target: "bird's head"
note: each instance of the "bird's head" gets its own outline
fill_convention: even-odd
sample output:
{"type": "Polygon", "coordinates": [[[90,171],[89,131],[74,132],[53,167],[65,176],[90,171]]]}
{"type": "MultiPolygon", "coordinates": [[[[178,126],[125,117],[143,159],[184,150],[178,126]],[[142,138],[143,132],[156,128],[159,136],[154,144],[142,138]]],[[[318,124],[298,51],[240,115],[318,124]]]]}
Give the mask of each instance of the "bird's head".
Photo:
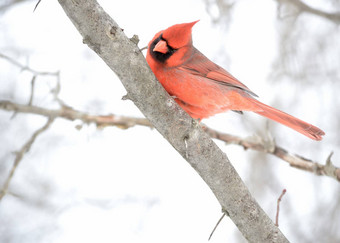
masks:
{"type": "Polygon", "coordinates": [[[148,52],[157,62],[162,63],[167,66],[176,66],[182,64],[185,58],[190,54],[190,50],[192,50],[192,28],[199,20],[193,22],[187,23],[177,24],[157,33],[149,44],[149,48],[148,52]]]}

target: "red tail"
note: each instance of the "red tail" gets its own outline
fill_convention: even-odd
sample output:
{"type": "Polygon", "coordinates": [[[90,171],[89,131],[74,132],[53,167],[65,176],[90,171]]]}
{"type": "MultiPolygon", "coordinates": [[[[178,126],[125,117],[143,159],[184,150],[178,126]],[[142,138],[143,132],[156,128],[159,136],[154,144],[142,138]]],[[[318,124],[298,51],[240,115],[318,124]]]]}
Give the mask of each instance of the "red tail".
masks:
{"type": "Polygon", "coordinates": [[[262,116],[263,116],[280,123],[291,128],[300,133],[314,140],[322,140],[322,136],[326,134],[320,129],[312,125],[301,120],[281,111],[269,106],[262,103],[254,99],[252,99],[252,103],[254,103],[259,106],[262,110],[263,111],[253,111],[256,113],[262,116]]]}

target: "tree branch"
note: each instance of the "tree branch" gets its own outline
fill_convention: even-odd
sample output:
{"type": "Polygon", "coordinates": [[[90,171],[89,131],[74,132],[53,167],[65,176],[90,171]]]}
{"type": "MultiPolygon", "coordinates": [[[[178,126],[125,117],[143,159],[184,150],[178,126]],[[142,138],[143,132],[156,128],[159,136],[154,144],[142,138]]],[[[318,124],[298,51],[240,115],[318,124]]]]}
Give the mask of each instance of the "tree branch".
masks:
{"type": "Polygon", "coordinates": [[[85,112],[80,111],[76,110],[69,106],[63,106],[59,109],[48,109],[36,106],[30,105],[24,105],[15,103],[8,101],[0,101],[0,109],[17,112],[31,114],[41,115],[47,117],[54,118],[62,118],[73,121],[76,120],[80,120],[86,123],[94,123],[98,126],[115,126],[126,129],[137,125],[143,126],[152,127],[152,126],[148,120],[144,118],[136,118],[120,116],[112,115],[91,115],[85,112]]]}
{"type": "Polygon", "coordinates": [[[277,201],[277,210],[275,220],[275,224],[278,228],[279,224],[279,217],[280,207],[280,203],[282,199],[286,192],[286,189],[283,189],[283,190],[277,201]]]}
{"type": "Polygon", "coordinates": [[[26,153],[29,151],[32,145],[38,136],[48,129],[53,122],[54,120],[53,118],[49,118],[44,126],[39,129],[35,132],[33,134],[29,140],[24,144],[20,150],[16,152],[16,155],[14,163],[7,179],[6,180],[2,189],[0,192],[0,201],[7,193],[10,182],[12,179],[16,170],[24,155],[26,153]]]}
{"type": "Polygon", "coordinates": [[[296,7],[300,12],[304,12],[316,15],[320,17],[325,18],[335,23],[336,24],[340,24],[340,12],[332,12],[332,13],[320,10],[312,7],[308,5],[300,0],[275,0],[280,4],[290,4],[296,7]]]}
{"type": "Polygon", "coordinates": [[[60,4],[83,38],[83,42],[98,54],[102,59],[118,76],[128,92],[127,97],[132,100],[145,116],[168,141],[189,163],[209,186],[220,203],[223,210],[228,211],[230,217],[246,239],[250,242],[289,242],[260,207],[251,195],[226,156],[192,118],[182,110],[178,106],[157,81],[147,64],[144,57],[135,43],[125,36],[122,30],[118,25],[102,8],[95,0],[59,0],[60,4]]]}
{"type": "Polygon", "coordinates": [[[213,138],[218,139],[230,144],[236,144],[241,146],[245,149],[250,149],[255,150],[266,153],[271,154],[289,163],[290,166],[306,171],[314,173],[317,175],[322,175],[330,177],[340,182],[340,168],[334,166],[331,162],[329,157],[328,157],[325,165],[318,163],[299,155],[294,155],[289,152],[285,149],[281,147],[274,144],[269,149],[265,142],[259,140],[255,141],[251,139],[241,138],[230,134],[222,133],[207,127],[202,128],[213,138]]]}
{"type": "MultiPolygon", "coordinates": [[[[250,149],[265,153],[271,154],[286,162],[291,166],[298,169],[316,174],[330,177],[340,182],[340,168],[334,166],[331,162],[330,158],[327,158],[326,163],[322,164],[303,157],[300,155],[295,155],[289,152],[285,149],[275,144],[271,145],[269,150],[265,142],[260,139],[255,140],[250,138],[242,138],[234,135],[223,133],[203,125],[202,127],[204,131],[210,135],[210,137],[226,142],[228,144],[233,144],[241,146],[245,149],[250,149]]],[[[0,101],[0,109],[20,113],[32,114],[44,116],[48,118],[61,118],[73,121],[74,120],[79,120],[86,124],[93,123],[100,127],[111,126],[115,126],[123,129],[127,129],[137,125],[153,128],[152,124],[146,118],[141,118],[113,115],[115,114],[105,115],[95,115],[74,109],[68,105],[63,106],[59,109],[50,109],[29,105],[24,105],[15,103],[8,101],[0,101]]]]}
{"type": "Polygon", "coordinates": [[[27,1],[28,0],[11,0],[9,1],[2,1],[4,2],[0,4],[0,12],[4,12],[11,8],[12,7],[20,3],[27,1]]]}
{"type": "Polygon", "coordinates": [[[34,75],[36,76],[39,75],[41,76],[46,75],[51,75],[55,76],[59,75],[59,71],[55,72],[44,72],[35,70],[31,68],[27,65],[24,65],[19,62],[16,60],[4,54],[0,53],[0,58],[2,58],[6,60],[16,66],[20,68],[22,72],[26,70],[30,72],[34,75]]]}

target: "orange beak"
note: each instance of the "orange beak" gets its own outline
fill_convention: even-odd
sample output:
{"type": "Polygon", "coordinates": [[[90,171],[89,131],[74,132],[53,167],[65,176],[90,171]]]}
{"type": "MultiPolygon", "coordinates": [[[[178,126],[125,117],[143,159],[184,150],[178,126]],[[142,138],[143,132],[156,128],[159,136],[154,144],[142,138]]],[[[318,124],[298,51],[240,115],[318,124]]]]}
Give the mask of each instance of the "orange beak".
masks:
{"type": "Polygon", "coordinates": [[[153,50],[154,51],[155,51],[165,54],[168,52],[168,49],[166,41],[162,40],[160,40],[156,45],[153,50]]]}

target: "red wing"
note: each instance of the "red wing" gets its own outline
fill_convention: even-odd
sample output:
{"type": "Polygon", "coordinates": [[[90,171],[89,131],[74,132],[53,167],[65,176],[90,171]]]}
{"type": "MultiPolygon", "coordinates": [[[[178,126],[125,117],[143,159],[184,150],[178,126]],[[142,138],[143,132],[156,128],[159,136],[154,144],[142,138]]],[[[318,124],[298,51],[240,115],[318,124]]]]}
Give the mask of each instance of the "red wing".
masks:
{"type": "Polygon", "coordinates": [[[210,80],[221,85],[227,86],[235,88],[240,89],[252,95],[257,97],[258,96],[249,89],[249,88],[239,81],[228,72],[216,64],[211,61],[196,49],[195,48],[192,58],[186,63],[182,65],[182,66],[178,68],[194,75],[198,75],[207,78],[207,80],[210,80]]]}

